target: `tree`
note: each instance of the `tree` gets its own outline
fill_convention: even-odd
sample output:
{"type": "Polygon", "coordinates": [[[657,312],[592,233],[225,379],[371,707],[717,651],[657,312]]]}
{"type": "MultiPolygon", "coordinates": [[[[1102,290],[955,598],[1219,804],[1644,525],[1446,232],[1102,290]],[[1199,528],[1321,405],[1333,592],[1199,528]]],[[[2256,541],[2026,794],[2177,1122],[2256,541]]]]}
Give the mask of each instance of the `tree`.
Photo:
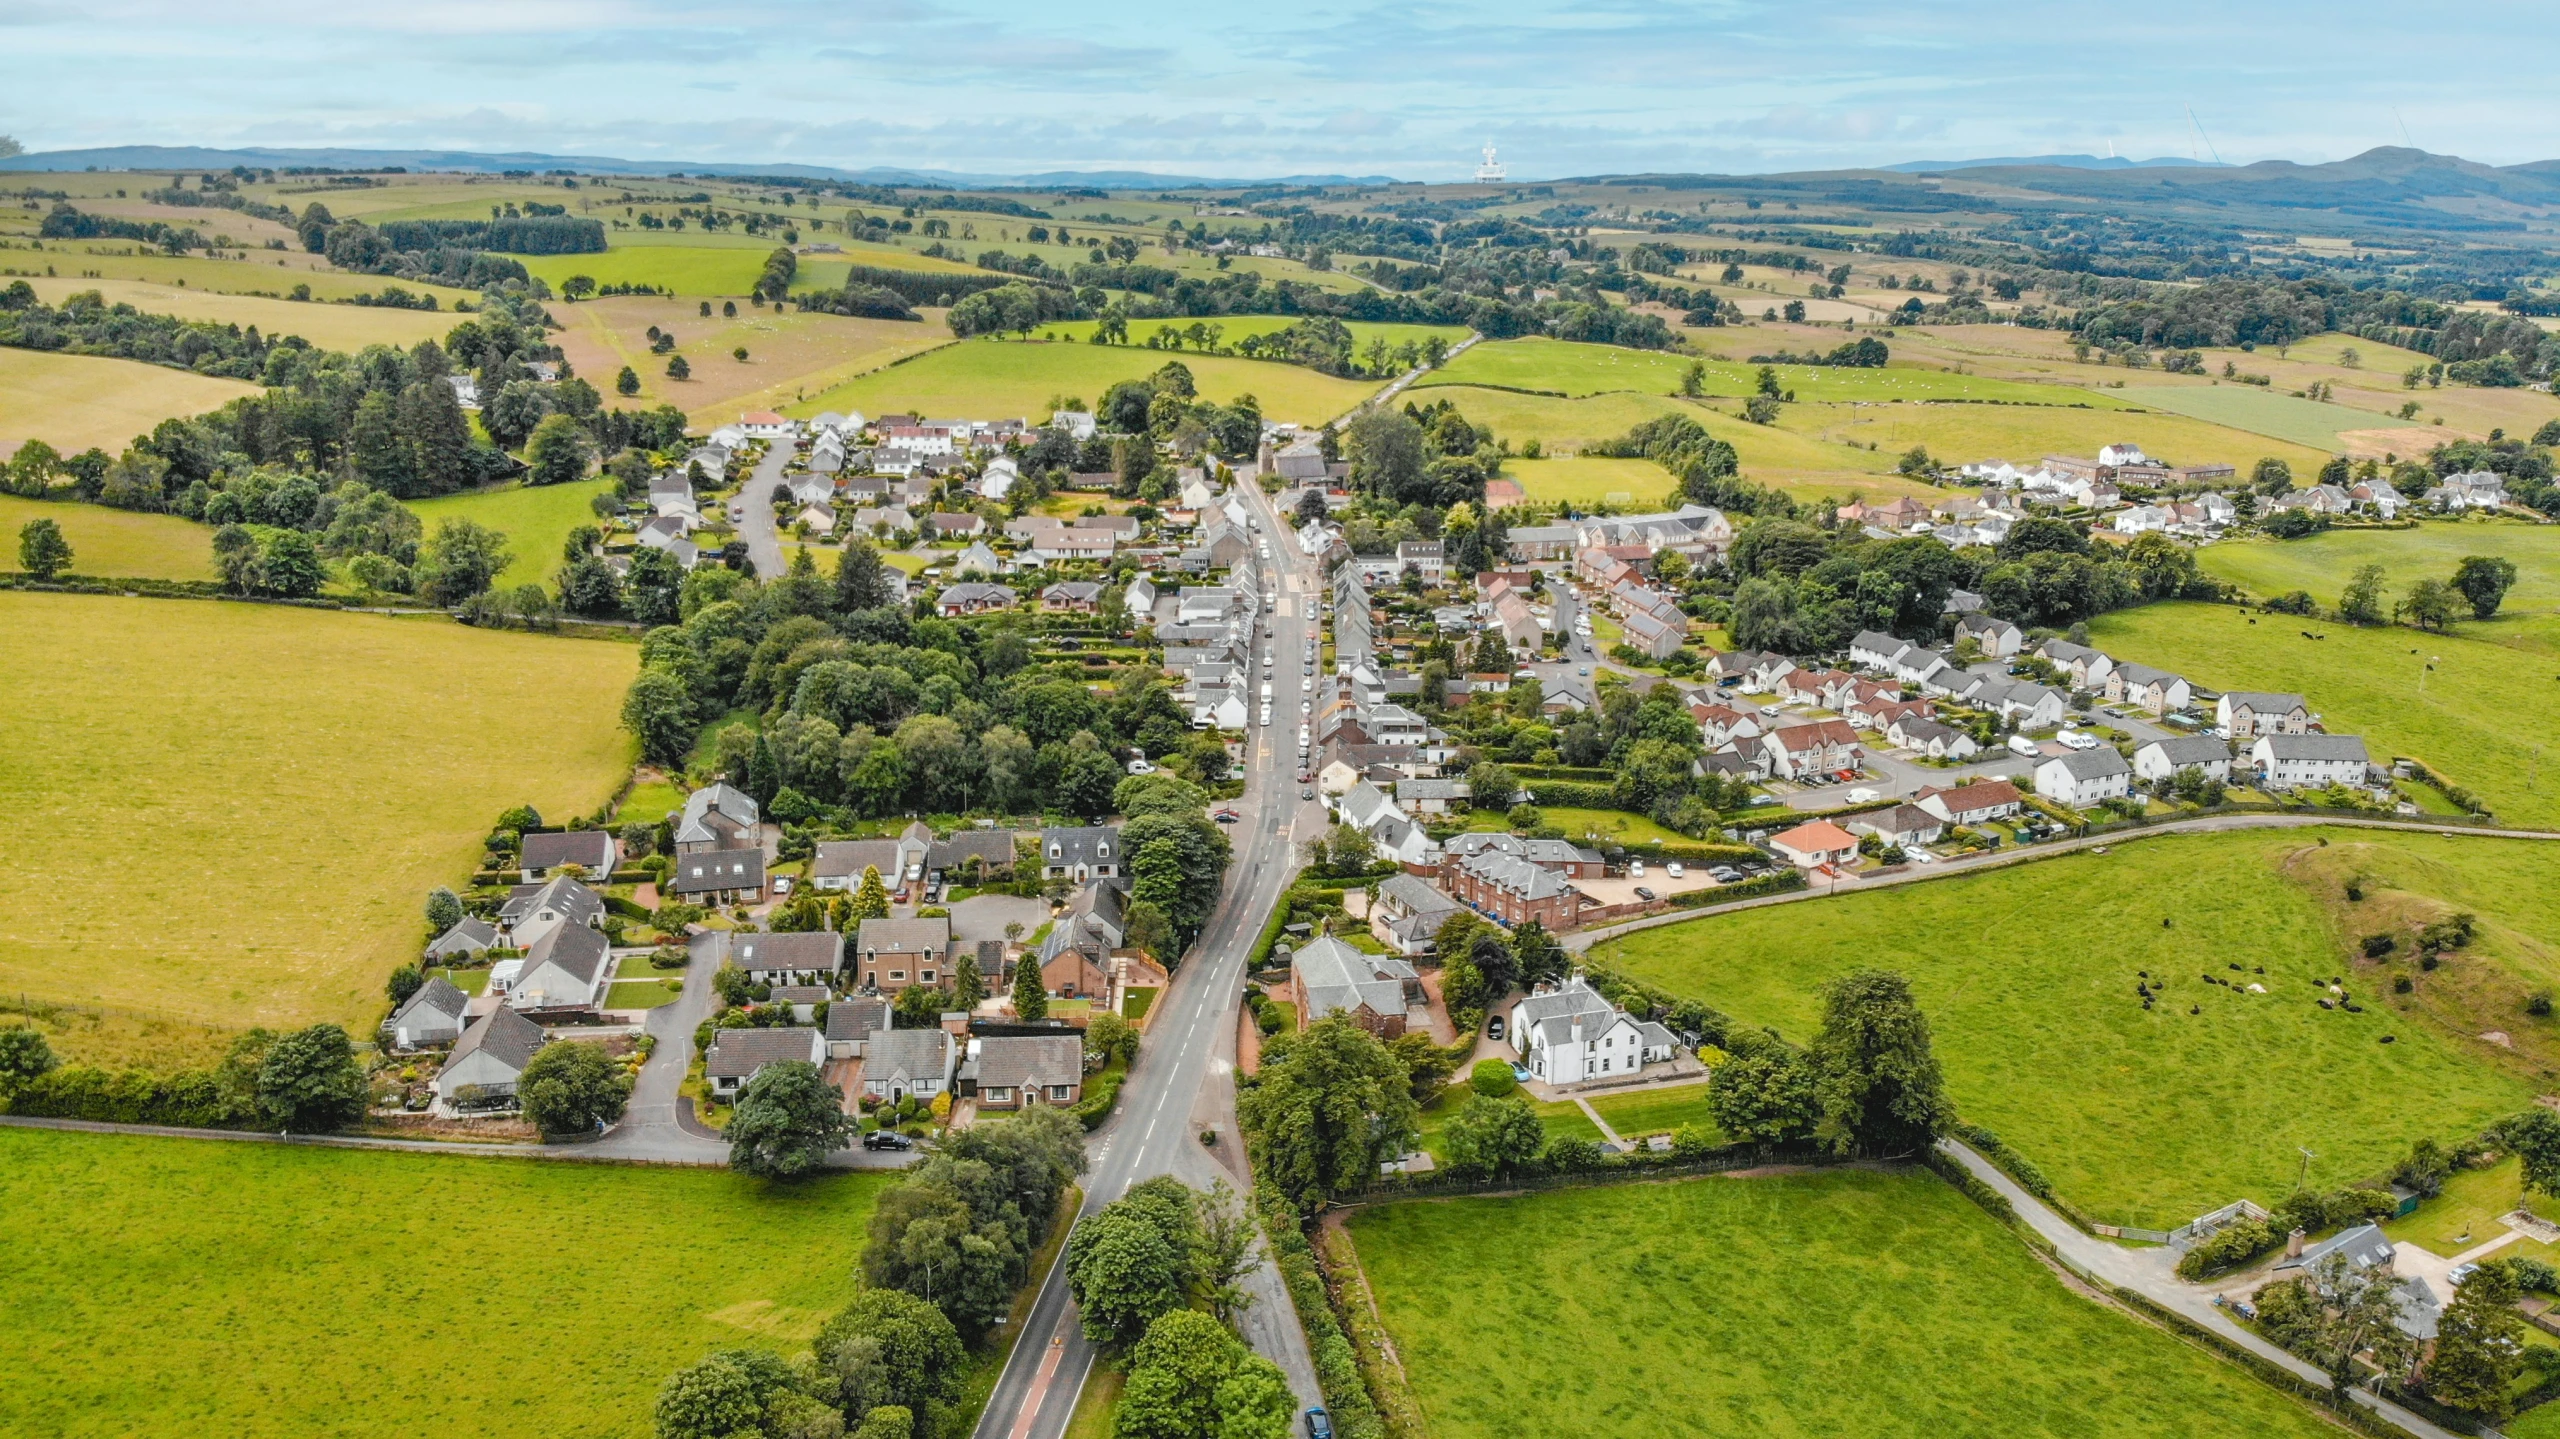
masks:
{"type": "Polygon", "coordinates": [[[885,884],[876,866],[867,866],[850,904],[848,915],[848,925],[857,925],[864,919],[888,919],[890,912],[890,899],[885,884]]]}
{"type": "Polygon", "coordinates": [[[305,598],[318,593],[328,576],[312,538],[301,530],[278,530],[269,535],[261,544],[258,562],[259,588],[267,593],[288,598],[305,598]]]}
{"type": "Polygon", "coordinates": [[[741,1093],[726,1133],[732,1145],[730,1165],[741,1172],[766,1178],[796,1178],[816,1170],[833,1152],[844,1147],[855,1131],[855,1123],[843,1110],[841,1092],[824,1082],[816,1065],[805,1061],[786,1061],[768,1065],[752,1078],[741,1093]]]}
{"type": "Polygon", "coordinates": [[[57,1061],[43,1032],[30,1026],[19,1025],[0,1028],[0,1101],[5,1101],[16,1092],[55,1069],[57,1061]]]}
{"type": "Polygon", "coordinates": [[[2442,580],[2429,577],[2417,581],[2398,607],[2399,615],[2424,630],[2443,631],[2458,617],[2458,603],[2455,591],[2442,580]]]}
{"type": "Polygon", "coordinates": [[[2251,487],[2256,493],[2272,498],[2281,496],[2293,490],[2292,474],[2289,464],[2281,458],[2269,456],[2257,461],[2251,474],[2251,487]]]}
{"type": "Polygon", "coordinates": [[[957,960],[953,976],[953,1003],[955,1008],[973,1011],[988,995],[988,985],[980,970],[974,953],[964,951],[957,960]]]}
{"type": "Polygon", "coordinates": [[[256,1094],[260,1108],[278,1127],[289,1132],[320,1133],[336,1130],[363,1117],[367,1094],[365,1080],[345,1031],[336,1024],[321,1024],[279,1036],[267,1048],[256,1077],[256,1094]]]}
{"type": "Polygon", "coordinates": [[[2424,1370],[2426,1392],[2436,1402],[2494,1421],[2505,1417],[2509,1410],[2509,1390],[2522,1367],[2524,1323],[2514,1306],[2519,1291],[2507,1266],[2492,1263],[2478,1266],[2456,1286],[2454,1296],[2439,1320],[2436,1347],[2424,1370]]]}
{"type": "Polygon", "coordinates": [[[533,429],[525,450],[529,471],[526,483],[539,486],[574,482],[585,476],[593,452],[587,431],[572,416],[555,413],[544,417],[533,429]]]}
{"type": "Polygon", "coordinates": [[[2496,1140],[2520,1156],[2524,1185],[2546,1195],[2560,1196],[2560,1115],[2548,1109],[2538,1107],[2522,1111],[2501,1123],[2496,1130],[2496,1140]]]}
{"type": "Polygon", "coordinates": [[[1817,1113],[1813,1136],[1836,1154],[1907,1155],[1926,1151],[1952,1120],[1926,1021],[1912,997],[1907,980],[1897,973],[1862,969],[1826,986],[1824,1022],[1809,1051],[1817,1113]]]}
{"type": "Polygon", "coordinates": [[[1252,1353],[1214,1317],[1196,1310],[1176,1309],[1155,1320],[1131,1353],[1128,1378],[1117,1413],[1114,1434],[1124,1439],[1288,1439],[1294,1409],[1284,1378],[1273,1364],[1252,1353]]]}
{"type": "Polygon", "coordinates": [[[450,607],[486,590],[511,560],[504,534],[466,518],[442,519],[421,548],[417,569],[418,593],[432,604],[450,607]]]}
{"type": "Polygon", "coordinates": [[[662,1386],[654,1410],[656,1439],[726,1439],[763,1434],[761,1422],[772,1385],[763,1375],[764,1361],[776,1358],[769,1351],[715,1352],[671,1374],[662,1386]]]}
{"type": "Polygon", "coordinates": [[[518,1099],[525,1117],[545,1135],[590,1134],[620,1118],[632,1086],[600,1044],[588,1042],[556,1042],[545,1045],[528,1061],[518,1080],[518,1099]]]}
{"type": "Polygon", "coordinates": [[[1803,1139],[1812,1129],[1816,1113],[1812,1075],[1799,1055],[1772,1040],[1755,1053],[1737,1054],[1714,1071],[1706,1099],[1709,1114],[1720,1130],[1736,1141],[1765,1145],[1791,1143],[1803,1139]]]}
{"type": "Polygon", "coordinates": [[[22,527],[19,538],[19,554],[22,570],[40,580],[48,580],[67,569],[73,563],[74,551],[54,519],[47,517],[32,520],[22,527]]]}
{"type": "Polygon", "coordinates": [[[1197,1221],[1187,1190],[1176,1179],[1161,1177],[1136,1185],[1125,1197],[1079,1222],[1068,1240],[1066,1262],[1071,1291],[1080,1307],[1085,1337],[1096,1342],[1132,1343],[1159,1317],[1184,1305],[1193,1272],[1191,1254],[1198,1242],[1197,1221]]]}
{"type": "Polygon", "coordinates": [[[691,700],[682,683],[662,670],[644,669],[635,679],[626,694],[621,716],[622,725],[638,738],[643,758],[651,763],[679,767],[691,749],[694,733],[691,700]]]}
{"type": "Polygon", "coordinates": [[[2348,622],[2361,625],[2377,625],[2383,623],[2384,617],[2381,601],[2385,572],[2380,564],[2367,564],[2356,568],[2342,593],[2339,603],[2339,617],[2348,622]]]}
{"type": "Polygon", "coordinates": [[[386,981],[386,994],[395,1011],[417,993],[425,984],[425,977],[417,961],[409,961],[395,968],[386,981]]]}
{"type": "Polygon", "coordinates": [[[2451,588],[2461,594],[2471,605],[2475,619],[2486,620],[2496,615],[2506,593],[2518,577],[2517,565],[2502,557],[2468,556],[2460,560],[2450,582],[2451,588]]]}
{"type": "Polygon", "coordinates": [[[669,378],[679,381],[690,380],[690,364],[683,355],[679,354],[671,357],[666,368],[666,373],[669,378]]]}
{"type": "Polygon", "coordinates": [[[1027,951],[1017,963],[1017,975],[1013,990],[1013,1002],[1018,1020],[1028,1023],[1045,1020],[1048,1010],[1048,1001],[1038,956],[1027,951]]]}
{"type": "Polygon", "coordinates": [[[1449,1123],[1445,1135],[1451,1166],[1459,1171],[1505,1177],[1529,1165],[1541,1151],[1545,1140],[1544,1130],[1531,1103],[1517,1094],[1494,1097],[1474,1093],[1449,1123]]]}
{"type": "Polygon", "coordinates": [[[877,608],[890,602],[891,591],[887,576],[888,568],[875,547],[867,540],[856,538],[847,543],[837,564],[835,606],[840,613],[851,614],[877,608]]]}
{"type": "Polygon", "coordinates": [[[1378,1164],[1402,1154],[1416,1129],[1417,1113],[1405,1068],[1377,1038],[1337,1013],[1320,1020],[1298,1035],[1277,1037],[1266,1046],[1255,1082],[1239,1096],[1239,1113],[1247,1129],[1254,1167],[1303,1210],[1376,1175],[1378,1164]]]}
{"type": "Polygon", "coordinates": [[[424,905],[424,914],[428,929],[440,935],[462,921],[465,911],[458,896],[450,889],[440,887],[430,890],[424,905]]]}
{"type": "Polygon", "coordinates": [[[953,1402],[963,1393],[965,1345],[948,1317],[926,1301],[894,1288],[866,1288],[821,1328],[814,1342],[814,1356],[843,1386],[841,1402],[849,1421],[882,1405],[920,1414],[933,1404],[953,1402]]]}
{"type": "Polygon", "coordinates": [[[620,371],[616,381],[617,392],[625,397],[637,395],[641,388],[641,380],[631,366],[625,365],[620,371]]]}
{"type": "Polygon", "coordinates": [[[2310,1359],[2332,1377],[2332,1403],[2346,1404],[2346,1395],[2364,1377],[2358,1355],[2370,1351],[2373,1362],[2384,1372],[2395,1376],[2406,1372],[2415,1342],[2399,1328],[2399,1279],[2386,1271],[2356,1266],[2345,1253],[2332,1253],[2316,1266],[2311,1276],[2320,1305],[2309,1337],[2310,1359]]]}

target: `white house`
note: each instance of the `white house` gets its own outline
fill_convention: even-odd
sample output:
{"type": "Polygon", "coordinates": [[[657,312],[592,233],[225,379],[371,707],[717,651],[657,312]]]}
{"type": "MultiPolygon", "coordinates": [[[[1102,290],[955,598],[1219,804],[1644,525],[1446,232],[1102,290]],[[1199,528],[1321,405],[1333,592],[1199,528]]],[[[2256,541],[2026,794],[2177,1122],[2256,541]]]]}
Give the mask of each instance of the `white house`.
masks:
{"type": "Polygon", "coordinates": [[[2124,758],[2112,748],[2074,751],[2042,760],[2033,772],[2037,794],[2072,807],[2083,807],[2128,795],[2132,770],[2124,758]]]}
{"type": "Polygon", "coordinates": [[[2007,659],[2017,654],[2023,645],[2023,634],[2015,624],[1988,615],[1974,614],[1960,618],[1957,627],[1958,638],[1971,638],[1985,655],[1995,659],[2007,659]]]}
{"type": "Polygon", "coordinates": [[[2270,734],[2258,738],[2250,750],[2251,762],[2266,785],[2277,788],[2319,788],[2334,784],[2360,787],[2366,783],[2371,764],[2364,742],[2357,736],[2318,734],[2270,734]]]}
{"type": "Polygon", "coordinates": [[[433,1083],[442,1104],[473,1107],[500,1105],[512,1098],[524,1067],[547,1040],[541,1027],[512,1009],[499,1007],[480,1017],[462,1034],[433,1083]]]}
{"type": "Polygon", "coordinates": [[[2299,694],[2263,692],[2228,691],[2216,701],[2216,722],[2228,736],[2235,738],[2281,733],[2300,734],[2308,732],[2310,717],[2305,697],[2299,694]]]}
{"type": "Polygon", "coordinates": [[[2101,685],[2114,666],[2114,661],[2102,651],[2058,639],[2048,639],[2035,649],[2038,656],[2068,674],[2075,688],[2094,689],[2101,685]]]}
{"type": "Polygon", "coordinates": [[[465,1026],[469,999],[462,991],[440,976],[427,980],[384,1024],[394,1048],[402,1051],[453,1044],[459,1040],[465,1026]]]}
{"type": "Polygon", "coordinates": [[[2128,661],[2117,664],[2109,672],[2104,682],[2104,692],[2109,702],[2130,703],[2156,716],[2186,708],[2192,697],[2191,685],[2183,677],[2154,667],[2128,661]]]}
{"type": "Polygon", "coordinates": [[[610,949],[603,934],[577,923],[555,926],[530,948],[505,999],[505,1006],[522,1012],[552,1016],[595,1012],[600,1006],[610,949]]]}
{"type": "Polygon", "coordinates": [[[1511,1015],[1510,1042],[1536,1079],[1557,1087],[1640,1077],[1646,1064],[1666,1063],[1673,1059],[1676,1043],[1670,1031],[1658,1023],[1639,1021],[1610,1004],[1578,973],[1558,989],[1533,993],[1518,1002],[1511,1015]]]}
{"type": "Polygon", "coordinates": [[[797,438],[799,427],[798,422],[787,419],[775,412],[759,411],[741,414],[738,428],[747,438],[777,441],[791,441],[797,438]]]}
{"type": "Polygon", "coordinates": [[[2228,781],[2231,756],[2225,741],[2205,736],[2156,738],[2138,747],[2133,756],[2133,770],[2138,779],[2148,782],[2171,778],[2182,769],[2195,768],[2207,779],[2228,781]]]}
{"type": "Polygon", "coordinates": [[[941,1028],[922,1029],[887,1029],[874,1032],[865,1043],[861,1081],[866,1096],[893,1102],[912,1096],[925,1100],[949,1090],[957,1053],[951,1034],[941,1028]]]}
{"type": "Polygon", "coordinates": [[[577,880],[563,876],[538,885],[517,885],[499,910],[498,921],[507,943],[513,948],[531,951],[561,925],[600,927],[606,910],[601,896],[577,880]]]}
{"type": "Polygon", "coordinates": [[[2006,780],[1981,779],[1958,788],[1922,788],[1913,797],[1919,807],[1953,824],[1977,825],[1989,820],[2018,814],[2024,807],[2023,798],[2014,785],[2006,780]]]}

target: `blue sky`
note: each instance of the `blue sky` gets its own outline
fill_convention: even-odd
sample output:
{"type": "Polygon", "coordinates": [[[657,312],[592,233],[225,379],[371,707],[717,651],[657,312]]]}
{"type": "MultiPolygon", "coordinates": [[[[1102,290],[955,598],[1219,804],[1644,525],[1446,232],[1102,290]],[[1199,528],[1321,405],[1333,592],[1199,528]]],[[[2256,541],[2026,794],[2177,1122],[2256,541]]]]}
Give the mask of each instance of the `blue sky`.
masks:
{"type": "Polygon", "coordinates": [[[11,54],[0,128],[34,150],[117,144],[430,146],[712,161],[914,165],[997,173],[1107,167],[1240,176],[1335,172],[1460,179],[1491,140],[1519,179],[1641,170],[1761,171],[2007,154],[2200,152],[2188,105],[2224,159],[2326,160],[2401,141],[2499,164],[2560,156],[2560,108],[2542,97],[2560,50],[2547,7],[2502,0],[2413,10],[2353,0],[2315,5],[1981,3],[1967,6],[1738,0],[1355,4],[1148,0],[1077,7],[948,0],[443,0],[395,5],[299,0],[0,0],[0,52],[11,54]]]}

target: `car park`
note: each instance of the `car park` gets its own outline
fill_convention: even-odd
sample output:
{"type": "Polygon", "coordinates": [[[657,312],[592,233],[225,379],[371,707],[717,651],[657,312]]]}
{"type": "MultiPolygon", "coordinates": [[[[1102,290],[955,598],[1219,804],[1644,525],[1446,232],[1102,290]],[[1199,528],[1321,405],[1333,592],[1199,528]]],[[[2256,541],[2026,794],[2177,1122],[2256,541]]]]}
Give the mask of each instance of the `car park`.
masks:
{"type": "Polygon", "coordinates": [[[1655,891],[1643,885],[1633,886],[1633,893],[1638,899],[1649,902],[1654,900],[1658,897],[1655,891]]]}
{"type": "Polygon", "coordinates": [[[1672,879],[1680,879],[1685,877],[1684,865],[1680,862],[1674,861],[1667,864],[1666,869],[1667,876],[1672,879]]]}
{"type": "Polygon", "coordinates": [[[1645,876],[1645,866],[1643,861],[1639,859],[1631,861],[1628,870],[1629,878],[1641,878],[1645,876]]]}
{"type": "Polygon", "coordinates": [[[1708,872],[1710,877],[1720,883],[1728,884],[1738,882],[1743,878],[1740,871],[1731,866],[1717,866],[1708,872]]]}

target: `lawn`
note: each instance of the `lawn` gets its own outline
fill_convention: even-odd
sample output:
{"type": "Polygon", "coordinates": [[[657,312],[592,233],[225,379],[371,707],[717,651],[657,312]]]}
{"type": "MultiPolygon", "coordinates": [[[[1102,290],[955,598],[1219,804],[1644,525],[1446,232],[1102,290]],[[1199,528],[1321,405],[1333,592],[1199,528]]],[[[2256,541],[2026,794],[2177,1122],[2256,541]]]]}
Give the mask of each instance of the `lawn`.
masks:
{"type": "Polygon", "coordinates": [[[637,664],[634,646],[477,630],[450,623],[228,603],[18,593],[0,595],[0,658],[16,678],[0,708],[15,743],[0,776],[0,914],[0,991],[128,1006],[223,1023],[370,1022],[382,1009],[381,979],[420,943],[423,894],[469,874],[494,815],[520,802],[564,818],[594,809],[629,771],[630,742],[616,725],[620,698],[637,664]]]}
{"type": "Polygon", "coordinates": [[[799,1346],[855,1292],[854,1262],[872,1201],[891,1175],[837,1175],[794,1186],[765,1185],[721,1170],[575,1164],[0,1129],[0,1295],[15,1320],[0,1333],[0,1430],[71,1438],[149,1433],[217,1433],[362,1439],[436,1432],[637,1439],[650,1433],[650,1406],[665,1374],[714,1348],[799,1346]]]}
{"type": "Polygon", "coordinates": [[[2560,825],[2560,775],[2545,781],[2538,772],[2554,732],[2527,717],[2548,716],[2560,690],[2548,652],[2553,632],[2550,620],[2525,617],[2456,626],[2451,634],[2426,634],[2400,627],[2359,628],[2274,614],[2246,616],[2228,606],[2184,603],[2146,606],[2101,617],[2091,624],[2091,643],[2119,657],[2169,669],[2216,688],[2301,692],[2330,732],[2362,735],[2375,762],[2411,756],[2478,795],[2500,817],[2523,825],[2560,825]],[[2546,651],[2527,660],[2495,637],[2512,631],[2546,651]]]}
{"type": "Polygon", "coordinates": [[[0,455],[12,454],[28,439],[41,438],[66,456],[97,446],[115,454],[166,418],[191,416],[214,410],[232,399],[262,392],[254,385],[143,362],[0,347],[0,455]]]}
{"type": "Polygon", "coordinates": [[[1377,1304],[1435,1434],[1444,1439],[1692,1433],[1738,1436],[2069,1436],[2073,1439],[2329,1435],[2314,1413],[2200,1349],[2066,1290],[2013,1236],[1927,1172],[1836,1171],[1743,1179],[1714,1178],[1358,1209],[1348,1221],[1377,1304]],[[1514,1300],[1523,1290],[1519,1255],[1546,1252],[1568,1234],[1577,1282],[1539,1285],[1543,1342],[1525,1337],[1514,1300]]]}
{"type": "Polygon", "coordinates": [[[681,807],[685,795],[671,782],[659,780],[636,784],[624,798],[612,822],[617,826],[634,822],[653,823],[681,807]]]}
{"type": "Polygon", "coordinates": [[[673,1002],[679,997],[678,993],[661,979],[620,979],[611,985],[604,1007],[613,1010],[636,1010],[653,1008],[673,1002]]]}
{"type": "Polygon", "coordinates": [[[1224,404],[1247,392],[1257,397],[1265,418],[1315,424],[1338,418],[1377,390],[1378,382],[1335,379],[1305,367],[1279,363],[1111,346],[979,339],[946,347],[832,388],[785,409],[801,417],[827,410],[858,410],[868,415],[899,412],[986,417],[1045,416],[1054,397],[1080,398],[1094,405],[1114,382],[1145,377],[1176,359],[1190,371],[1202,397],[1224,404]]]}
{"type": "Polygon", "coordinates": [[[16,537],[27,523],[38,518],[54,519],[75,553],[70,572],[83,575],[182,580],[210,580],[216,577],[211,562],[211,528],[174,516],[145,514],[80,503],[39,501],[0,495],[0,568],[17,569],[16,537]]]}
{"type": "MultiPolygon", "coordinates": [[[[2539,1194],[2527,1196],[2522,1189],[2520,1161],[2510,1156],[2489,1167],[2456,1172],[2446,1180],[2441,1194],[2423,1202],[2416,1213],[2384,1223],[2385,1232],[2395,1241],[2414,1243],[2444,1258],[2508,1233],[2498,1219],[2522,1205],[2545,1219],[2560,1217],[2560,1201],[2539,1194]]],[[[2518,1240],[2531,1251],[2542,1248],[2530,1240],[2518,1240]]],[[[2515,1250],[2512,1244],[2500,1254],[2515,1250]]]]}
{"type": "Polygon", "coordinates": [[[2264,599],[2299,589],[2308,592],[2322,607],[2333,608],[2355,569],[2371,562],[2385,567],[2387,593],[2401,593],[2419,577],[2449,578],[2462,557],[2475,555],[2503,557],[2517,565],[2518,575],[2498,619],[2488,625],[2461,624],[2457,634],[2560,652],[2560,542],[2560,530],[2508,521],[2475,518],[2461,521],[2430,521],[2410,530],[2334,530],[2291,542],[2268,539],[2233,540],[2202,547],[2195,552],[2200,566],[2214,577],[2240,584],[2251,594],[2264,599]]]}
{"type": "Polygon", "coordinates": [[[1133,1022],[1142,1021],[1152,1007],[1159,993],[1159,988],[1148,986],[1132,986],[1125,992],[1121,1010],[1123,1017],[1133,1022]]]}
{"type": "Polygon", "coordinates": [[[534,487],[511,484],[453,495],[404,502],[420,518],[430,536],[442,519],[467,518],[506,535],[512,560],[497,582],[499,588],[550,582],[561,566],[566,539],[577,526],[599,524],[592,508],[593,497],[612,486],[607,480],[534,487]]]}
{"type": "MultiPolygon", "coordinates": [[[[1420,1148],[1432,1155],[1437,1164],[1449,1162],[1444,1140],[1447,1127],[1473,1094],[1462,1077],[1419,1111],[1420,1148]]],[[[1604,1136],[1573,1101],[1531,1101],[1548,1138],[1569,1137],[1601,1142],[1604,1136]]]]}
{"type": "Polygon", "coordinates": [[[70,293],[98,290],[110,304],[126,303],[147,314],[165,314],[198,321],[257,328],[269,337],[300,336],[317,347],[354,352],[374,343],[408,348],[427,338],[441,341],[463,317],[448,312],[309,302],[219,292],[194,285],[182,287],[137,280],[41,279],[31,282],[45,304],[59,305],[70,293]]]}
{"type": "Polygon", "coordinates": [[[2347,448],[2339,432],[2373,427],[2376,417],[2371,411],[2284,394],[2252,385],[2224,384],[2220,385],[2132,386],[2114,393],[2134,403],[2318,449],[2341,452],[2347,448]]]}
{"type": "MultiPolygon", "coordinates": [[[[1655,395],[1676,395],[1697,356],[1540,338],[1479,343],[1416,386],[1473,385],[1555,391],[1575,397],[1626,390],[1655,395]]],[[[1882,401],[1950,398],[1991,399],[2035,405],[2084,404],[2120,409],[2113,401],[2073,387],[2029,384],[1940,371],[1903,368],[1842,368],[1783,365],[1774,367],[1782,388],[1793,390],[1804,400],[1882,401]]],[[[1758,366],[1742,361],[1704,360],[1703,392],[1711,396],[1738,398],[1757,393],[1758,366]]]]}
{"type": "Polygon", "coordinates": [[[734,420],[738,413],[795,402],[807,392],[827,389],[901,357],[953,342],[942,324],[859,319],[806,311],[782,312],[740,303],[737,317],[700,315],[701,301],[647,296],[619,296],[553,308],[566,327],[558,341],[579,372],[609,394],[621,367],[633,368],[643,387],[632,404],[675,403],[705,428],[734,420]],[[674,333],[692,372],[681,383],[666,377],[667,359],[650,352],[649,328],[674,333]],[[746,362],[733,357],[741,346],[750,352],[746,362]]]}
{"type": "Polygon", "coordinates": [[[1713,1132],[1717,1129],[1704,1104],[1709,1087],[1702,1084],[1591,1097],[1590,1105],[1619,1137],[1631,1139],[1672,1132],[1682,1127],[1695,1125],[1713,1132]]]}
{"type": "Polygon", "coordinates": [[[1598,951],[1631,974],[1805,1042],[1818,1025],[1822,982],[1869,965],[1906,973],[1931,1021],[1949,1093],[1967,1120],[1995,1131],[2046,1171],[2064,1197],[2100,1220],[2164,1228],[2244,1195],[2268,1203],[2289,1191],[2309,1147],[2312,1183],[2325,1187],[2387,1171],[2418,1137],[2459,1138],[2530,1101],[2536,1086],[2518,1072],[2541,1061],[2469,1039],[2490,1023],[2429,1018],[2493,996],[2523,1052],[2545,1049],[2549,1024],[2521,1013],[2525,989],[2555,968],[2542,940],[2560,915],[2542,892],[2560,880],[2560,847],[2468,837],[2265,831],[2151,838],[1965,877],[1700,919],[1631,935],[1598,951]],[[2488,936],[2408,998],[2387,995],[2381,969],[2349,958],[2352,940],[2392,915],[2440,913],[2449,905],[2479,913],[2488,936]],[[2318,1009],[2313,979],[2346,976],[2365,1014],[2318,1009]],[[2368,876],[2368,914],[2347,914],[2339,896],[2346,867],[2368,876]],[[2155,1010],[2143,1010],[2134,989],[2141,971],[2170,982],[2155,1010]],[[2202,983],[2206,973],[2268,986],[2264,995],[2202,983]]]}

